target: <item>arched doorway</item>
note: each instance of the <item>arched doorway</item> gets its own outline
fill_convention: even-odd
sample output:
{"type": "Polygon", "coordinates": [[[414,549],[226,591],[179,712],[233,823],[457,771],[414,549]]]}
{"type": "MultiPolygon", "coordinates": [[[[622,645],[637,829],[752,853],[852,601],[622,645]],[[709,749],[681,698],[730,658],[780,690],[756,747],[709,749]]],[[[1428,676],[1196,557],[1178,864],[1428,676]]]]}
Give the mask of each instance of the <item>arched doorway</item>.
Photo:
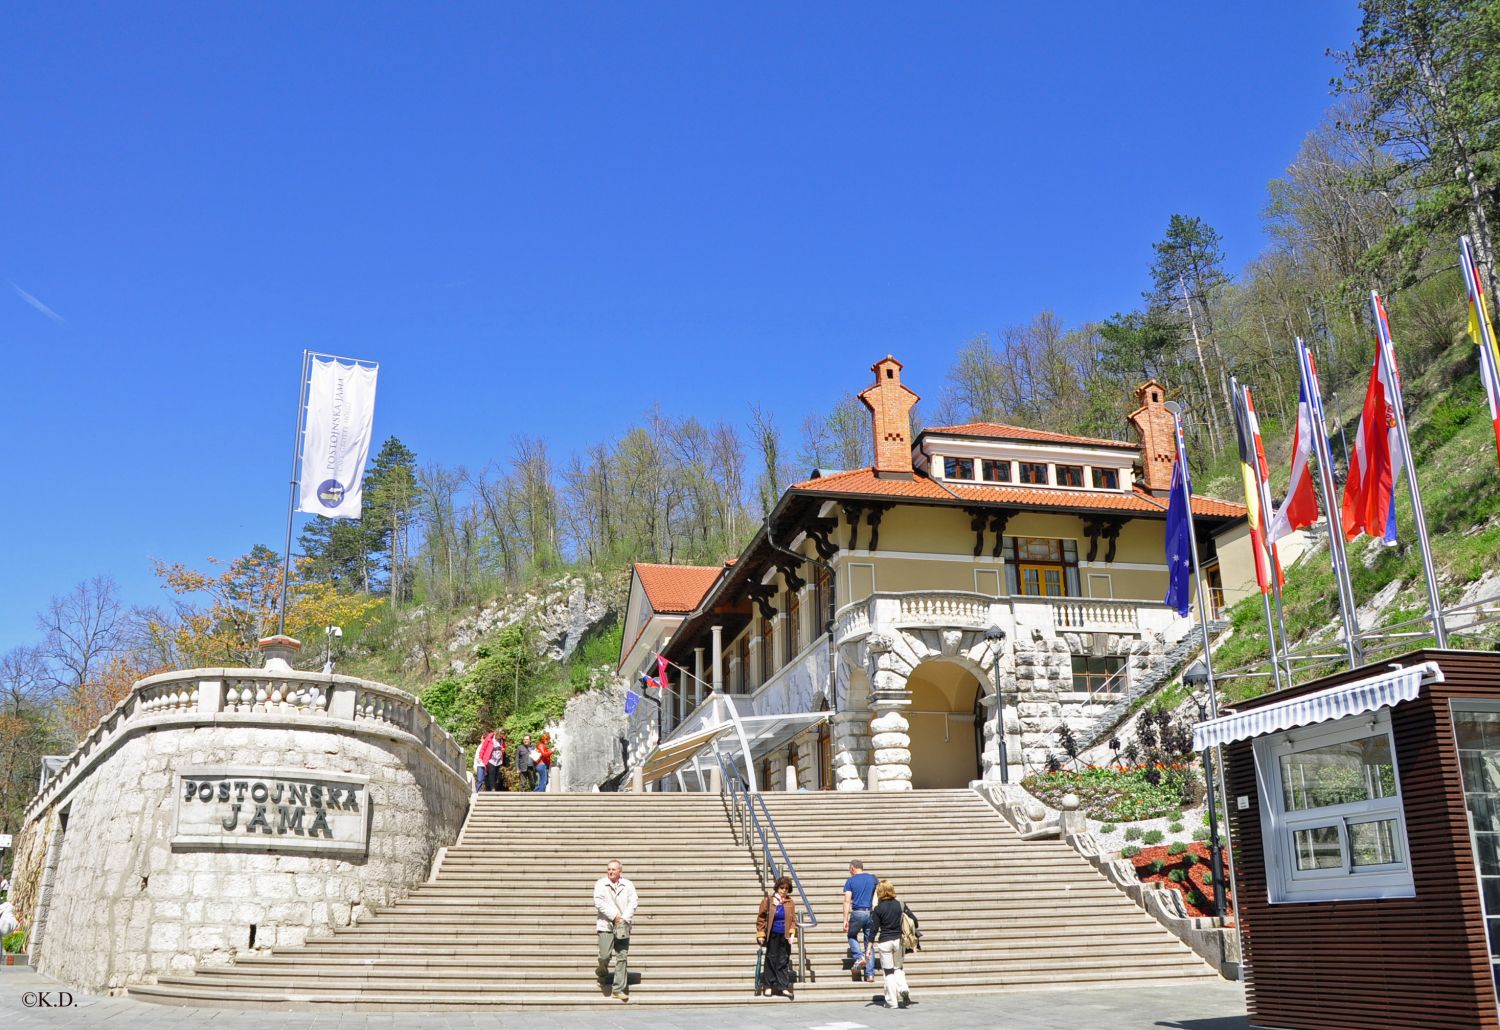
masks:
{"type": "Polygon", "coordinates": [[[912,784],[915,789],[931,789],[965,787],[972,781],[982,777],[980,740],[975,727],[981,684],[973,673],[959,663],[943,660],[922,662],[907,678],[912,702],[903,713],[910,723],[912,784]]]}

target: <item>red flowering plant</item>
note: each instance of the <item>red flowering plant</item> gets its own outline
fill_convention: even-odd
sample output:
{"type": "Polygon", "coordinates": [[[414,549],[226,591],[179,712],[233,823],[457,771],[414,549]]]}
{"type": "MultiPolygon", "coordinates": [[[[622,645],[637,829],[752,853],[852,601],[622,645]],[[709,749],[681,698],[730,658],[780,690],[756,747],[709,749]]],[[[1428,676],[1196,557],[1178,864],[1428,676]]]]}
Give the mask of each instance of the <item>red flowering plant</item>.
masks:
{"type": "MultiPolygon", "coordinates": [[[[1212,879],[1210,849],[1206,843],[1196,843],[1144,848],[1130,859],[1141,882],[1157,885],[1181,892],[1188,914],[1199,917],[1213,916],[1214,899],[1218,886],[1212,879]]],[[[1230,910],[1233,893],[1225,886],[1226,913],[1230,910]]]]}

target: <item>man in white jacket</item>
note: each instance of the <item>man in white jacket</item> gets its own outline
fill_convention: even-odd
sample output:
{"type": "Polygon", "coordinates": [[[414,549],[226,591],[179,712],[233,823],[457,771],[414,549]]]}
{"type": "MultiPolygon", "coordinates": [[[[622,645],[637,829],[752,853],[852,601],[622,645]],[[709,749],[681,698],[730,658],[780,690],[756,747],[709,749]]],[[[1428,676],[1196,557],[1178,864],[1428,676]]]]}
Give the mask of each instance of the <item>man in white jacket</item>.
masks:
{"type": "Polygon", "coordinates": [[[623,866],[617,859],[608,862],[606,874],[596,882],[594,891],[599,945],[598,978],[602,983],[608,978],[610,961],[613,954],[615,964],[612,997],[622,1002],[629,1002],[628,953],[631,925],[638,901],[633,883],[622,876],[623,866]]]}

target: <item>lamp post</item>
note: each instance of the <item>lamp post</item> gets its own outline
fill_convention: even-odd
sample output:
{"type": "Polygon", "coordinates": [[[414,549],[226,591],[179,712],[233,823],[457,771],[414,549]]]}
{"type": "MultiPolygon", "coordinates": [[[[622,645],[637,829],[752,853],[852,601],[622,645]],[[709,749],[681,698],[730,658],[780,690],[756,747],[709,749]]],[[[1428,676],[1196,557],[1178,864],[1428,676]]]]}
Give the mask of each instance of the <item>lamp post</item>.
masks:
{"type": "Polygon", "coordinates": [[[995,704],[995,732],[998,748],[998,758],[1001,784],[1008,784],[1008,757],[1005,737],[1003,716],[1004,702],[1002,690],[999,656],[999,644],[1006,636],[1005,632],[1000,626],[992,624],[985,632],[985,639],[992,644],[992,674],[994,682],[995,704]]]}
{"type": "Polygon", "coordinates": [[[336,639],[341,639],[344,631],[338,626],[328,626],[325,630],[325,641],[326,639],[324,674],[331,674],[334,670],[333,646],[336,639]]]}
{"type": "MultiPolygon", "coordinates": [[[[1210,857],[1214,888],[1213,912],[1216,918],[1222,919],[1225,913],[1224,893],[1227,886],[1224,876],[1224,857],[1218,830],[1216,788],[1211,749],[1205,749],[1202,754],[1205,770],[1206,796],[1209,815],[1210,857]]],[[[1200,722],[1208,720],[1208,706],[1205,700],[1197,696],[1198,689],[1206,685],[1212,690],[1208,669],[1201,660],[1195,660],[1183,674],[1183,681],[1194,693],[1194,700],[1198,709],[1200,722]]]]}

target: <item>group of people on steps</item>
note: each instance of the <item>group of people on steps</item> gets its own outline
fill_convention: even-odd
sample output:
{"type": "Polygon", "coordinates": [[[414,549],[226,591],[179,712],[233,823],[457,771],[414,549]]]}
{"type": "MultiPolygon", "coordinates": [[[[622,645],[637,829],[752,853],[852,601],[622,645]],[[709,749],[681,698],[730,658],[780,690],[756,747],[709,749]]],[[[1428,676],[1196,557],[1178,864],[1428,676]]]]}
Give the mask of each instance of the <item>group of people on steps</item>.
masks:
{"type": "Polygon", "coordinates": [[[503,729],[489,732],[482,739],[476,750],[473,765],[475,791],[503,791],[508,789],[503,773],[508,760],[515,770],[518,780],[517,790],[543,792],[547,790],[550,770],[555,760],[555,751],[551,744],[550,735],[543,732],[534,746],[530,734],[523,735],[519,745],[511,745],[503,729]]]}
{"type": "MultiPolygon", "coordinates": [[[[904,970],[905,950],[919,946],[916,916],[901,902],[891,881],[866,872],[861,861],[852,860],[843,893],[844,932],[848,939],[851,970],[855,979],[872,984],[877,961],[883,977],[884,1007],[905,1009],[912,1003],[904,970]]],[[[629,1002],[628,954],[631,929],[638,904],[637,892],[617,859],[609,861],[605,875],[595,883],[594,898],[599,945],[597,975],[600,984],[610,987],[612,999],[629,1002]]],[[[792,897],[793,883],[788,875],[776,879],[773,892],[761,900],[756,917],[756,938],[763,951],[763,967],[758,964],[756,989],[795,1000],[795,978],[790,955],[797,939],[796,904],[792,897]]]]}

